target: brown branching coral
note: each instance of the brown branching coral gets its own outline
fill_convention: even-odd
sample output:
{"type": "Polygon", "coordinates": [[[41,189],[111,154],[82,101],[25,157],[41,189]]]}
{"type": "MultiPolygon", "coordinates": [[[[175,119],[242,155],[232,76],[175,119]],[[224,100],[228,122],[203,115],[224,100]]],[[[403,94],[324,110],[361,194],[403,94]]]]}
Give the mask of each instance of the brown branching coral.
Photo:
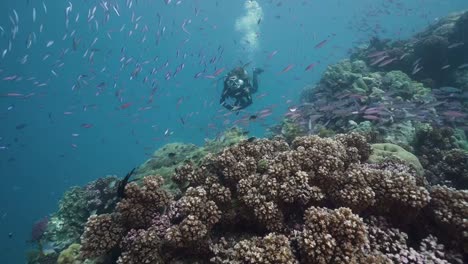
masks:
{"type": "Polygon", "coordinates": [[[392,261],[392,263],[413,263],[417,264],[434,263],[462,263],[462,259],[461,255],[445,249],[444,245],[438,243],[438,239],[434,236],[430,235],[421,240],[416,246],[411,248],[408,234],[396,228],[390,226],[390,225],[384,218],[370,217],[366,222],[368,223],[367,230],[368,228],[369,246],[366,250],[371,252],[380,252],[392,261]]]}
{"type": "Polygon", "coordinates": [[[417,185],[415,177],[405,171],[393,170],[395,171],[375,169],[367,164],[353,164],[342,172],[338,171],[333,174],[328,176],[324,185],[331,200],[337,206],[343,206],[351,208],[354,212],[358,213],[368,209],[380,213],[387,214],[396,218],[406,216],[400,220],[411,218],[417,215],[422,208],[429,202],[429,194],[425,188],[417,185]]]}
{"type": "Polygon", "coordinates": [[[432,198],[429,207],[430,213],[443,234],[450,240],[455,240],[462,246],[464,253],[468,253],[468,226],[467,222],[468,216],[468,191],[464,190],[457,190],[453,188],[442,186],[433,186],[430,193],[432,198]]]}
{"type": "Polygon", "coordinates": [[[376,194],[369,182],[374,175],[372,175],[372,171],[358,165],[354,166],[350,166],[345,172],[341,173],[338,172],[333,175],[330,175],[329,194],[330,198],[335,205],[351,208],[354,212],[360,212],[372,206],[376,203],[376,194]]]}
{"type": "Polygon", "coordinates": [[[304,227],[298,240],[301,253],[305,260],[305,263],[350,263],[355,255],[368,243],[366,226],[360,217],[353,214],[348,208],[341,208],[334,210],[323,208],[311,207],[304,213],[304,227]]]}
{"type": "Polygon", "coordinates": [[[212,228],[219,220],[221,216],[221,214],[215,202],[208,200],[207,193],[202,187],[198,187],[194,188],[190,187],[184,196],[172,205],[171,210],[169,213],[172,222],[181,222],[178,224],[174,225],[167,229],[165,237],[167,241],[178,247],[186,247],[198,242],[204,242],[212,228]]]}
{"type": "Polygon", "coordinates": [[[241,240],[231,247],[228,247],[224,241],[224,245],[216,245],[212,248],[216,255],[210,261],[214,263],[230,263],[234,264],[251,263],[278,264],[294,264],[299,263],[293,253],[289,240],[286,236],[273,233],[271,233],[262,238],[257,237],[241,240]]]}
{"type": "Polygon", "coordinates": [[[163,263],[162,259],[160,255],[160,249],[162,244],[161,240],[158,236],[158,232],[154,228],[150,228],[147,230],[142,229],[138,230],[133,229],[129,231],[120,244],[123,251],[121,255],[116,262],[119,264],[129,264],[152,263],[163,263]]]}
{"type": "Polygon", "coordinates": [[[88,220],[84,232],[81,238],[82,247],[81,248],[81,253],[84,258],[91,258],[98,257],[107,253],[119,244],[124,234],[124,228],[119,220],[117,215],[113,214],[101,214],[103,215],[91,216],[88,220]]]}
{"type": "Polygon", "coordinates": [[[372,151],[371,146],[367,142],[366,137],[358,133],[353,132],[348,134],[340,134],[335,137],[336,140],[342,143],[346,147],[348,156],[351,158],[351,162],[361,161],[362,162],[367,161],[372,151]]]}
{"type": "Polygon", "coordinates": [[[292,148],[296,151],[296,162],[300,163],[302,171],[312,171],[319,177],[326,177],[336,171],[343,171],[345,167],[345,161],[348,160],[346,149],[344,145],[330,138],[321,138],[317,136],[310,136],[306,137],[300,137],[295,139],[292,144],[292,148]]]}
{"type": "Polygon", "coordinates": [[[125,198],[117,204],[117,210],[120,214],[124,222],[131,228],[145,228],[151,225],[151,222],[155,215],[161,212],[162,208],[167,207],[171,199],[170,193],[162,189],[163,181],[162,177],[156,176],[149,176],[145,178],[144,177],[142,186],[140,186],[134,182],[127,185],[125,191],[125,198]]]}
{"type": "Polygon", "coordinates": [[[188,217],[190,215],[191,215],[204,222],[211,227],[219,221],[221,212],[219,211],[217,206],[215,202],[208,200],[207,193],[205,189],[201,187],[191,188],[186,191],[185,195],[175,203],[170,213],[173,219],[188,217]]]}

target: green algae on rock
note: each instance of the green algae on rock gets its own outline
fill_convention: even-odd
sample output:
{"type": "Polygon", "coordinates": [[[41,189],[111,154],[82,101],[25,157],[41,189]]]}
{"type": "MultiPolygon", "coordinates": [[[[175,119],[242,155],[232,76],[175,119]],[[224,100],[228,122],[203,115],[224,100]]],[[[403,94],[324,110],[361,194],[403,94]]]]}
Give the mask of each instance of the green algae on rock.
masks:
{"type": "Polygon", "coordinates": [[[221,136],[213,140],[205,139],[205,146],[200,147],[193,144],[179,143],[169,143],[158,149],[154,153],[149,159],[138,168],[135,174],[135,178],[141,178],[150,175],[161,175],[165,180],[165,186],[170,190],[174,191],[178,188],[173,182],[171,178],[176,168],[188,163],[198,164],[208,153],[216,153],[227,147],[247,139],[246,134],[248,134],[239,128],[234,127],[225,131],[221,136]]]}

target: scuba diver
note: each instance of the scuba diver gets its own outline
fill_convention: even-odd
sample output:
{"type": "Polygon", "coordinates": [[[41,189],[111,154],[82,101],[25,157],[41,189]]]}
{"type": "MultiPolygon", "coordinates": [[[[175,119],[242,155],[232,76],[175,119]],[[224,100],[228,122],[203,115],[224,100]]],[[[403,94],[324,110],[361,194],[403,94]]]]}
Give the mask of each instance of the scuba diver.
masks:
{"type": "Polygon", "coordinates": [[[238,111],[247,107],[252,104],[252,94],[258,91],[258,75],[264,71],[259,68],[253,68],[253,75],[252,82],[251,84],[247,71],[243,68],[247,65],[242,66],[244,67],[237,67],[230,71],[226,77],[224,81],[224,86],[222,94],[220,100],[220,104],[227,109],[231,111],[238,111]]]}

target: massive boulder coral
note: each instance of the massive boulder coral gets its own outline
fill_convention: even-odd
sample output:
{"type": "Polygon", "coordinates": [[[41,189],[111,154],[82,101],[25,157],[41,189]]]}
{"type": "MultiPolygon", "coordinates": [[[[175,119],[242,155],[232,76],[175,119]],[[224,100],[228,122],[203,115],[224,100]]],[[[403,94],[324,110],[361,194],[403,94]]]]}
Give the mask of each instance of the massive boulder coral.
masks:
{"type": "Polygon", "coordinates": [[[442,234],[447,231],[462,231],[460,219],[468,207],[462,195],[433,190],[429,191],[416,180],[413,169],[394,161],[382,164],[366,164],[371,149],[364,137],[357,134],[342,134],[333,139],[310,136],[296,138],[290,146],[281,139],[245,141],[224,150],[217,155],[209,155],[198,165],[188,163],[175,170],[174,181],[180,186],[182,195],[176,198],[163,189],[163,179],[157,176],[146,176],[141,184],[133,183],[127,185],[124,196],[113,213],[90,217],[82,238],[82,257],[106,256],[119,263],[185,263],[189,262],[240,263],[386,263],[402,261],[414,263],[432,263],[455,262],[461,258],[455,252],[463,250],[463,237],[450,238],[442,234]],[[444,214],[457,216],[447,220],[440,218],[444,214]],[[416,228],[421,220],[421,225],[431,227],[426,229],[416,228]]]}

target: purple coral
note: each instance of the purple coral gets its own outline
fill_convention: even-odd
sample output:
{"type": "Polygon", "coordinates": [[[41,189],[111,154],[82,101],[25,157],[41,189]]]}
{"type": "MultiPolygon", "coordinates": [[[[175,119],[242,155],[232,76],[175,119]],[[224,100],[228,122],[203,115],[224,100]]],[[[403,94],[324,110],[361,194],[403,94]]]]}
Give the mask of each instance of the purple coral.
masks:
{"type": "Polygon", "coordinates": [[[46,217],[44,217],[33,224],[31,232],[31,240],[32,242],[36,242],[40,240],[43,236],[46,230],[49,223],[49,219],[46,215],[46,217]]]}

